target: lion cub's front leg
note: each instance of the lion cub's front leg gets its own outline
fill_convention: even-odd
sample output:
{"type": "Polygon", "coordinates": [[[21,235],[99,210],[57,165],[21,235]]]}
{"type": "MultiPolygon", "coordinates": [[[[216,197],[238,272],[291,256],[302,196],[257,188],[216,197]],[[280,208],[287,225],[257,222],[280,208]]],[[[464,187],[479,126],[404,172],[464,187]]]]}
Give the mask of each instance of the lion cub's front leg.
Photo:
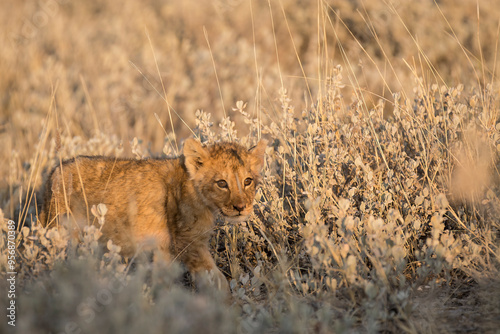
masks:
{"type": "Polygon", "coordinates": [[[195,284],[199,287],[209,284],[214,285],[220,290],[229,293],[230,289],[227,280],[220,270],[217,267],[213,259],[207,246],[197,244],[199,245],[192,245],[182,258],[182,260],[185,264],[193,277],[195,284]]]}

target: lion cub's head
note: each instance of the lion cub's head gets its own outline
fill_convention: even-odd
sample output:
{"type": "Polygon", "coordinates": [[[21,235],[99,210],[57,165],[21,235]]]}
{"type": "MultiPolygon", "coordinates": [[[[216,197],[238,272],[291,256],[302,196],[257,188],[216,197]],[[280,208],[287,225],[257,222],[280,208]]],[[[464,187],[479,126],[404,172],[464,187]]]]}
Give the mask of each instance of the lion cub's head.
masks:
{"type": "Polygon", "coordinates": [[[189,139],[184,142],[183,154],[185,158],[185,165],[198,193],[207,206],[215,212],[222,214],[229,221],[237,222],[245,220],[253,210],[253,200],[255,196],[256,187],[260,181],[260,173],[264,160],[264,152],[267,144],[267,140],[262,140],[254,147],[249,150],[236,143],[223,142],[204,147],[194,139],[189,139]]]}

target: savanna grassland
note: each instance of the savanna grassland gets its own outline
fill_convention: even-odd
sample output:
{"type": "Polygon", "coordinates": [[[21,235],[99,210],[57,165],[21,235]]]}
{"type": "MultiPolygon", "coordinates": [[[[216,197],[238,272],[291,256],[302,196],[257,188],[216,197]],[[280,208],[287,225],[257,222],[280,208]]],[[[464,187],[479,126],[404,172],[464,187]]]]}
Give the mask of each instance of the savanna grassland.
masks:
{"type": "MultiPolygon", "coordinates": [[[[499,70],[500,6],[496,0],[434,1],[279,0],[141,1],[3,0],[0,4],[0,176],[0,201],[2,225],[0,268],[1,332],[24,333],[452,333],[498,333],[500,326],[500,178],[498,157],[500,149],[500,102],[499,70]],[[207,143],[219,140],[236,140],[249,147],[261,137],[269,139],[262,185],[256,196],[255,212],[247,223],[229,226],[220,221],[210,241],[215,260],[231,284],[232,296],[229,301],[211,288],[194,289],[180,264],[167,265],[141,258],[122,259],[115,244],[99,245],[99,225],[87,227],[77,243],[65,228],[45,230],[37,223],[43,180],[56,162],[82,154],[140,158],[179,154],[184,139],[194,135],[207,143]],[[15,327],[10,325],[8,305],[15,300],[15,327]]],[[[106,224],[106,215],[94,209],[95,219],[106,224]]]]}

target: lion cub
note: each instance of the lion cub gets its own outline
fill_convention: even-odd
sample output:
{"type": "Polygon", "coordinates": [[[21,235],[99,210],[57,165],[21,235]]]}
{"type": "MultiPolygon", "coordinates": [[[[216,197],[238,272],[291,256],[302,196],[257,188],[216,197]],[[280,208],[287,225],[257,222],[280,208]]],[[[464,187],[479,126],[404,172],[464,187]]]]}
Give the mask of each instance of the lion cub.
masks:
{"type": "Polygon", "coordinates": [[[221,142],[205,147],[194,139],[187,139],[184,144],[182,156],[170,159],[131,160],[97,156],[93,157],[81,156],[66,161],[54,168],[47,181],[43,206],[40,221],[45,226],[56,226],[58,219],[65,217],[81,228],[95,220],[89,212],[93,205],[106,204],[107,211],[101,232],[103,241],[111,240],[121,247],[122,256],[131,256],[141,247],[151,243],[160,248],[167,259],[180,259],[196,279],[204,271],[212,272],[219,288],[228,289],[227,281],[216,265],[209,251],[208,243],[216,215],[220,214],[230,222],[244,221],[253,210],[253,202],[264,160],[264,154],[267,142],[263,140],[249,150],[236,143],[221,142]]]}

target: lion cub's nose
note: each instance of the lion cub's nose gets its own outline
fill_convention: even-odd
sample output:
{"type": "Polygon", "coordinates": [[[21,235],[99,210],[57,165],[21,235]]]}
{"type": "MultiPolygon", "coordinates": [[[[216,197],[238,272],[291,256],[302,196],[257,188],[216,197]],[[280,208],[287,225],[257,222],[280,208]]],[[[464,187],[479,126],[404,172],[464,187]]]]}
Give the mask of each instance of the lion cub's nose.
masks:
{"type": "Polygon", "coordinates": [[[245,204],[243,203],[238,203],[233,205],[234,209],[238,211],[239,212],[243,211],[245,208],[245,204]]]}

